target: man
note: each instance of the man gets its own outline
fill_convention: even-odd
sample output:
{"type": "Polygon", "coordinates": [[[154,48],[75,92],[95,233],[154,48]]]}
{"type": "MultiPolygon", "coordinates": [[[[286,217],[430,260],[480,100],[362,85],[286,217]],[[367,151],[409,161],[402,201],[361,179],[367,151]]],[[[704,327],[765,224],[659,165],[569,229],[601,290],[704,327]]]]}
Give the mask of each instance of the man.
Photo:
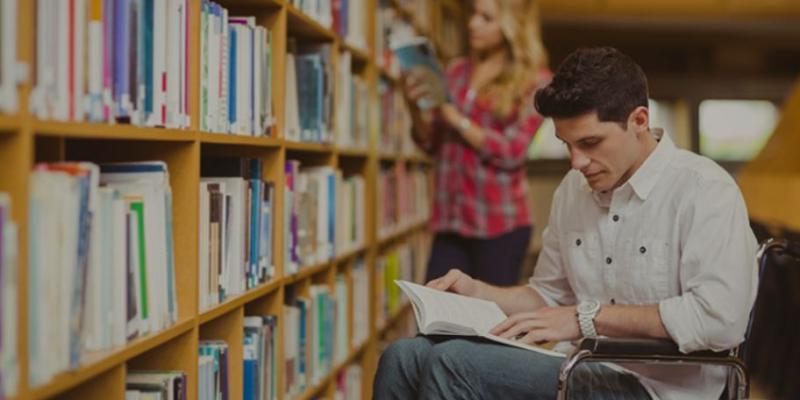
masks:
{"type": "MultiPolygon", "coordinates": [[[[711,160],[677,148],[662,130],[649,128],[647,80],[638,64],[612,47],[577,50],[562,63],[551,83],[536,94],[536,107],[542,115],[553,118],[557,135],[569,149],[572,168],[555,192],[548,228],[543,233],[543,245],[534,274],[527,286],[504,288],[490,286],[453,269],[427,286],[494,301],[511,317],[493,329],[494,334],[528,343],[569,342],[596,335],[612,337],[673,339],[683,352],[729,349],[742,341],[756,289],[756,245],[740,191],[730,176],[711,160]]],[[[563,359],[498,344],[458,338],[419,337],[395,342],[382,356],[376,378],[375,398],[504,398],[551,399],[555,397],[558,371],[563,359]]],[[[722,392],[726,371],[722,366],[665,366],[584,364],[576,370],[571,382],[574,398],[585,399],[717,399],[722,392]]]]}

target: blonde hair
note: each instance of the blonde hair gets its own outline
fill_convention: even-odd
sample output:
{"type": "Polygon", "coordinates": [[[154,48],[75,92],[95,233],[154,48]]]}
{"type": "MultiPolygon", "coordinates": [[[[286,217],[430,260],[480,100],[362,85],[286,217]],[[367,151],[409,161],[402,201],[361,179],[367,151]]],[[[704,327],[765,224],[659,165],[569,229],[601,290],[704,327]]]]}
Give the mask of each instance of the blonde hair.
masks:
{"type": "Polygon", "coordinates": [[[507,117],[529,96],[539,77],[541,69],[548,65],[548,56],[541,38],[541,28],[539,18],[538,0],[494,0],[498,7],[498,20],[509,54],[509,60],[504,69],[495,79],[480,90],[480,95],[498,100],[494,103],[493,114],[502,117],[507,117]]]}

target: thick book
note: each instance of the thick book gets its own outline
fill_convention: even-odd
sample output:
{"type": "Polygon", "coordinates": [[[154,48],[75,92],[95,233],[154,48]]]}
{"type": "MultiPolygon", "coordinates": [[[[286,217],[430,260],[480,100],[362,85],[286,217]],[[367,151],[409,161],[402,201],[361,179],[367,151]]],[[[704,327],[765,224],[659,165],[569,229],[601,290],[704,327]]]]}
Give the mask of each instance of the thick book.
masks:
{"type": "Polygon", "coordinates": [[[500,343],[557,357],[564,357],[564,354],[493,335],[489,333],[491,329],[505,320],[507,316],[496,303],[489,301],[437,290],[406,281],[396,280],[395,282],[410,299],[419,330],[423,335],[477,336],[500,343]]]}
{"type": "Polygon", "coordinates": [[[431,93],[427,96],[418,100],[417,105],[424,110],[430,109],[438,106],[450,100],[445,79],[444,71],[437,57],[434,49],[430,42],[424,37],[415,37],[405,41],[393,43],[392,49],[398,60],[400,67],[403,72],[418,71],[422,73],[424,79],[431,89],[431,93]]]}

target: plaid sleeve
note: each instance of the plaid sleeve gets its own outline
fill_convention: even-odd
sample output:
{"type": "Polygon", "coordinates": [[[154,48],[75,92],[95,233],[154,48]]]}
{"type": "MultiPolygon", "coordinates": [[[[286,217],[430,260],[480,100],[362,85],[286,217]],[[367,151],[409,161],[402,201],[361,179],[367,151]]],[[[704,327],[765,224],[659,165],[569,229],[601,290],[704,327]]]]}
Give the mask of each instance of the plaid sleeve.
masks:
{"type": "Polygon", "coordinates": [[[516,169],[523,165],[525,161],[529,144],[542,122],[542,118],[535,110],[533,103],[533,96],[530,95],[520,109],[518,119],[501,130],[484,127],[485,139],[482,147],[479,151],[482,158],[498,168],[509,169],[516,169]]]}

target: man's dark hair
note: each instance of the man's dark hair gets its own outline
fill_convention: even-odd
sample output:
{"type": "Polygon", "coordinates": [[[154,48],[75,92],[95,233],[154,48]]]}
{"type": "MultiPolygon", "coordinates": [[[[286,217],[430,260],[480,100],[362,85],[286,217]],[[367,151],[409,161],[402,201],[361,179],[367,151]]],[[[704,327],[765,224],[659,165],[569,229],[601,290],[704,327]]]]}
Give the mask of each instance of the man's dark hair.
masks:
{"type": "Polygon", "coordinates": [[[535,106],[539,113],[545,117],[562,118],[570,118],[596,111],[600,121],[621,123],[626,126],[628,117],[635,108],[641,106],[648,107],[648,89],[646,76],[640,66],[631,58],[612,47],[581,48],[570,54],[559,66],[550,84],[538,91],[535,96],[535,106]]]}

